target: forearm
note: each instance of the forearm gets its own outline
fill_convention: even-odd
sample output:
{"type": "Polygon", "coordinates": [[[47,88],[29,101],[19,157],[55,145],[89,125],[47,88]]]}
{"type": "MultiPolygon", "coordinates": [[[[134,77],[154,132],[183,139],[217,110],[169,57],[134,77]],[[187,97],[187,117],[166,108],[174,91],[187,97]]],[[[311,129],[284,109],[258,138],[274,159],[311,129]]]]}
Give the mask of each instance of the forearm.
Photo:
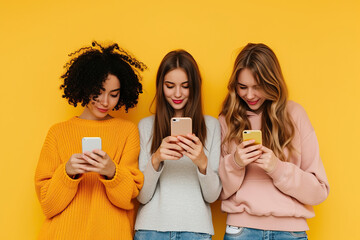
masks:
{"type": "Polygon", "coordinates": [[[68,176],[65,170],[65,164],[61,164],[55,171],[51,176],[46,174],[39,169],[37,169],[35,179],[38,198],[43,211],[46,217],[50,218],[62,212],[71,202],[75,196],[78,189],[78,185],[81,181],[81,177],[77,179],[73,179],[68,176]]]}
{"type": "Polygon", "coordinates": [[[274,184],[279,190],[288,195],[295,198],[300,202],[304,204],[312,205],[316,205],[320,203],[326,199],[328,195],[329,191],[329,187],[326,179],[322,173],[307,172],[301,169],[297,166],[291,163],[287,162],[279,162],[274,170],[268,174],[273,178],[274,184]]]}
{"type": "Polygon", "coordinates": [[[220,194],[222,187],[222,185],[219,177],[217,172],[216,172],[211,168],[210,164],[208,164],[206,170],[206,174],[203,174],[199,171],[197,171],[200,184],[203,196],[205,201],[209,203],[215,202],[218,198],[220,194]]]}
{"type": "Polygon", "coordinates": [[[234,155],[233,153],[231,154],[227,154],[221,157],[220,161],[219,170],[219,175],[222,183],[222,187],[221,198],[223,200],[227,199],[237,192],[241,186],[245,176],[245,168],[240,166],[236,164],[234,159],[234,155]]]}
{"type": "Polygon", "coordinates": [[[138,197],[137,198],[140,203],[145,204],[150,201],[155,192],[158,180],[162,172],[163,168],[163,163],[159,165],[159,167],[158,171],[155,170],[153,165],[152,164],[151,160],[149,160],[143,172],[144,176],[144,185],[140,192],[138,197]]]}
{"type": "Polygon", "coordinates": [[[143,178],[143,174],[137,169],[133,168],[129,168],[116,164],[116,170],[115,175],[112,179],[108,180],[102,178],[100,179],[104,185],[106,189],[106,193],[108,197],[112,204],[120,208],[128,210],[134,208],[132,201],[138,195],[141,188],[143,184],[144,179],[143,178]]]}

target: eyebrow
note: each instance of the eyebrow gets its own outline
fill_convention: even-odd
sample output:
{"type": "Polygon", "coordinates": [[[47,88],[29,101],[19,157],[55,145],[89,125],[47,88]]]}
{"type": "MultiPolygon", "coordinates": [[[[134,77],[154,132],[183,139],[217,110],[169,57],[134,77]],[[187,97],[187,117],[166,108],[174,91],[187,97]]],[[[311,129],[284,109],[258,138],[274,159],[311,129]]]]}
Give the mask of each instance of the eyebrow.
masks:
{"type": "Polygon", "coordinates": [[[112,90],[109,92],[113,92],[120,91],[120,88],[112,90]]]}
{"type": "MultiPolygon", "coordinates": [[[[163,82],[165,83],[172,84],[176,84],[175,83],[167,80],[165,81],[163,82]]],[[[185,84],[190,82],[188,81],[184,81],[186,82],[182,82],[181,84],[185,84]]]]}

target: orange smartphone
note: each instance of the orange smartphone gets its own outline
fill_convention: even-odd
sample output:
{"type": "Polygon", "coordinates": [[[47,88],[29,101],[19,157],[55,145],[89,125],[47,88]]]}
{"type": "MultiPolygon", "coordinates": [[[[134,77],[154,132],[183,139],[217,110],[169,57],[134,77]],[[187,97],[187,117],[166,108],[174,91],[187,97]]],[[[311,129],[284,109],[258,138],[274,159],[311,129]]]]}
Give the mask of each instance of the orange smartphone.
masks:
{"type": "Polygon", "coordinates": [[[251,140],[255,140],[255,143],[253,144],[262,144],[262,134],[261,130],[244,130],[242,136],[243,134],[243,141],[251,140]]]}
{"type": "Polygon", "coordinates": [[[191,135],[192,131],[192,119],[188,117],[174,117],[172,118],[171,119],[171,136],[176,136],[180,135],[185,136],[190,133],[191,135]]]}

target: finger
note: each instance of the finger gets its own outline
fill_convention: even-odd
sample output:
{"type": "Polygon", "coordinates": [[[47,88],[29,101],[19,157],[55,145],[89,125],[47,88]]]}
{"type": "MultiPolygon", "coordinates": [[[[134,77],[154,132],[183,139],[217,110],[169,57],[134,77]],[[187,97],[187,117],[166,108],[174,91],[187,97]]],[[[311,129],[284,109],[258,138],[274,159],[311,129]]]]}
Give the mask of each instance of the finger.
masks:
{"type": "Polygon", "coordinates": [[[262,147],[262,145],[258,144],[254,145],[248,146],[245,148],[244,147],[244,152],[248,153],[251,152],[258,150],[260,150],[262,147]]]}
{"type": "Polygon", "coordinates": [[[258,156],[256,156],[249,158],[245,161],[243,162],[246,162],[246,166],[247,165],[251,163],[255,162],[260,159],[260,158],[259,154],[258,156]]]}
{"type": "Polygon", "coordinates": [[[178,139],[181,141],[177,144],[181,143],[180,142],[185,144],[190,147],[194,149],[195,147],[195,143],[191,140],[181,136],[178,136],[178,139]]]}
{"type": "Polygon", "coordinates": [[[253,144],[255,141],[256,140],[246,140],[248,141],[244,141],[239,145],[237,145],[241,148],[244,148],[249,145],[253,144]]]}
{"type": "Polygon", "coordinates": [[[186,156],[192,160],[194,157],[190,152],[183,151],[182,154],[186,156]]]}
{"type": "Polygon", "coordinates": [[[99,155],[94,153],[91,153],[90,156],[87,156],[93,160],[97,161],[98,162],[102,162],[103,160],[102,156],[99,155]]]}
{"type": "Polygon", "coordinates": [[[177,144],[167,144],[163,147],[166,149],[170,149],[178,151],[182,151],[184,149],[182,147],[177,144]]]}
{"type": "Polygon", "coordinates": [[[95,167],[91,165],[84,167],[84,170],[88,172],[94,172],[99,173],[101,170],[100,169],[95,167]]]}
{"type": "Polygon", "coordinates": [[[259,149],[258,151],[255,151],[245,154],[245,158],[248,159],[253,157],[258,156],[260,157],[262,153],[259,149]]]}
{"type": "Polygon", "coordinates": [[[266,153],[271,153],[272,151],[272,150],[264,146],[263,147],[262,145],[261,150],[266,153]]]}
{"type": "Polygon", "coordinates": [[[103,159],[106,155],[106,152],[103,151],[99,149],[94,149],[92,152],[102,157],[103,159]]]}
{"type": "Polygon", "coordinates": [[[178,142],[179,140],[174,136],[169,136],[165,138],[164,137],[164,141],[168,143],[174,142],[178,142]]]}
{"type": "Polygon", "coordinates": [[[162,153],[165,157],[166,155],[168,156],[172,156],[181,158],[182,157],[182,153],[181,153],[178,151],[176,151],[168,149],[164,149],[164,151],[162,151],[162,153]]]}
{"type": "Polygon", "coordinates": [[[100,166],[101,168],[101,163],[99,163],[99,162],[92,159],[93,158],[86,157],[86,159],[85,159],[88,164],[99,168],[100,166]]]}
{"type": "Polygon", "coordinates": [[[189,146],[181,142],[179,142],[178,145],[182,147],[185,151],[186,152],[191,153],[195,150],[193,149],[189,146]]]}
{"type": "Polygon", "coordinates": [[[187,136],[187,138],[192,140],[195,144],[200,144],[201,142],[199,138],[194,134],[187,134],[186,138],[187,136]]]}
{"type": "Polygon", "coordinates": [[[78,158],[76,159],[82,158],[83,154],[81,153],[77,153],[72,155],[73,158],[78,158]]]}

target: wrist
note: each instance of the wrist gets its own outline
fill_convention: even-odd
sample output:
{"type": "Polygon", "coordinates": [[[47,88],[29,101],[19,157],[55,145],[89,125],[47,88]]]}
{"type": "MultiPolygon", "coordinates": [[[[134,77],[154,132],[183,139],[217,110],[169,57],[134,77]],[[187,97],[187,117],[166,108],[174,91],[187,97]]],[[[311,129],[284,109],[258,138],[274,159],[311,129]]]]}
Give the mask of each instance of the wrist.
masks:
{"type": "Polygon", "coordinates": [[[156,152],[155,155],[154,153],[151,159],[151,162],[153,167],[155,171],[158,171],[160,166],[161,161],[159,159],[157,156],[156,152]]]}
{"type": "Polygon", "coordinates": [[[208,160],[206,156],[205,156],[203,160],[200,161],[200,164],[198,164],[198,168],[201,173],[205,175],[206,174],[207,164],[208,160]]]}

